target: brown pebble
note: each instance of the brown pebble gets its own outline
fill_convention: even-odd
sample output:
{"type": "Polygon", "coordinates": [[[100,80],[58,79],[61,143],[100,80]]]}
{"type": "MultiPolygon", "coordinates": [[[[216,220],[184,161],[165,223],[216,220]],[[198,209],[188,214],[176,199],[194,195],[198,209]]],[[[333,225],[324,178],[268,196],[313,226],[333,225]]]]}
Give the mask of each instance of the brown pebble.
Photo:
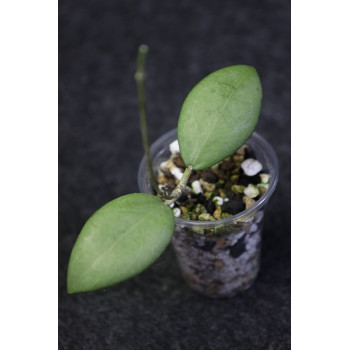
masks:
{"type": "Polygon", "coordinates": [[[218,220],[220,219],[222,214],[222,210],[221,206],[218,206],[216,210],[214,211],[213,216],[214,218],[218,220]]]}
{"type": "Polygon", "coordinates": [[[176,155],[175,157],[174,155],[173,162],[177,167],[182,168],[186,168],[186,166],[183,160],[180,155],[176,155]]]}
{"type": "Polygon", "coordinates": [[[235,167],[235,166],[234,162],[230,159],[225,161],[220,165],[220,169],[224,171],[229,171],[234,169],[235,167]]]}
{"type": "Polygon", "coordinates": [[[235,164],[239,164],[243,162],[244,160],[244,155],[239,155],[235,154],[233,157],[233,160],[235,164]]]}
{"type": "Polygon", "coordinates": [[[205,182],[213,184],[215,184],[217,181],[218,180],[217,177],[214,172],[210,169],[205,169],[207,170],[202,171],[202,178],[205,182]]]}
{"type": "Polygon", "coordinates": [[[205,191],[212,192],[215,190],[215,184],[213,183],[209,183],[201,179],[200,178],[200,182],[205,191]]]}
{"type": "Polygon", "coordinates": [[[179,207],[182,213],[182,214],[187,215],[188,214],[188,210],[185,206],[181,206],[179,207]]]}
{"type": "Polygon", "coordinates": [[[192,182],[200,179],[200,174],[195,172],[193,172],[188,181],[189,186],[192,182]]]}
{"type": "Polygon", "coordinates": [[[247,196],[243,196],[243,198],[242,199],[245,204],[246,208],[247,209],[251,207],[251,206],[255,204],[255,200],[247,196]]]}
{"type": "Polygon", "coordinates": [[[163,185],[168,183],[169,179],[167,177],[163,176],[159,176],[157,179],[158,184],[162,184],[163,185]]]}

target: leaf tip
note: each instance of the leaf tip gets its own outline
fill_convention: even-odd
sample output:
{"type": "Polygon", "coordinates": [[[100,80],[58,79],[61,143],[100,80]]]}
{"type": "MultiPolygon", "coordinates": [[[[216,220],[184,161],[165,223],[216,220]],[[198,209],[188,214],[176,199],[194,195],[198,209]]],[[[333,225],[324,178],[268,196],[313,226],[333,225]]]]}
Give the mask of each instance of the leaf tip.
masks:
{"type": "Polygon", "coordinates": [[[73,290],[75,289],[71,289],[67,284],[67,293],[71,295],[72,294],[78,293],[77,292],[73,290]]]}
{"type": "Polygon", "coordinates": [[[74,286],[74,282],[73,284],[68,271],[67,280],[67,285],[66,289],[68,294],[73,294],[78,293],[78,292],[74,286]]]}

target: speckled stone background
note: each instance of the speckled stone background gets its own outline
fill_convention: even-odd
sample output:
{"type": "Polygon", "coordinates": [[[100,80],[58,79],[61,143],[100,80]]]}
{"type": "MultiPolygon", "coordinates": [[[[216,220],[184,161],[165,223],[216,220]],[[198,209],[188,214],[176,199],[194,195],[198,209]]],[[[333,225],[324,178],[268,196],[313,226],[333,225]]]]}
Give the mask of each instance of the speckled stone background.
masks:
{"type": "Polygon", "coordinates": [[[59,289],[59,349],[74,350],[202,349],[256,349],[277,350],[290,348],[290,2],[277,0],[243,1],[174,1],[148,0],[138,1],[122,0],[76,1],[60,0],[59,5],[59,289]],[[261,271],[255,284],[244,294],[228,300],[209,300],[190,290],[183,281],[170,246],[157,263],[135,278],[103,291],[76,295],[66,295],[66,273],[70,251],[83,224],[94,211],[107,202],[124,194],[138,192],[136,174],[143,153],[138,123],[138,111],[134,76],[137,46],[146,42],[150,47],[147,65],[147,91],[151,142],[177,124],[177,119],[183,100],[192,87],[207,74],[222,67],[235,64],[248,64],[256,67],[262,80],[264,98],[262,112],[257,130],[266,137],[275,148],[279,158],[281,171],[279,185],[267,208],[263,242],[261,271]]]}

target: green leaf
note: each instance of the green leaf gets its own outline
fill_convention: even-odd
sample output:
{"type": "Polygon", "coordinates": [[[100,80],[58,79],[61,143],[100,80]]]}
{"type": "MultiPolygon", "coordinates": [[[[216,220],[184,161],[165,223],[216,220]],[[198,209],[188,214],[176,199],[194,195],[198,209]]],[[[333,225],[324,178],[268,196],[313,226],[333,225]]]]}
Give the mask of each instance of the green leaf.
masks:
{"type": "Polygon", "coordinates": [[[260,114],[262,98],[262,90],[260,80],[255,68],[243,65],[238,65],[223,68],[207,76],[194,87],[185,100],[180,115],[178,126],[178,137],[181,155],[186,165],[193,166],[196,171],[209,167],[230,156],[245,143],[255,129],[260,114]]]}
{"type": "Polygon", "coordinates": [[[147,194],[136,193],[123,196],[109,202],[92,215],[84,226],[73,248],[68,268],[67,287],[68,293],[86,292],[107,287],[129,278],[141,272],[154,262],[164,251],[170,242],[174,229],[174,217],[170,208],[164,204],[160,198],[147,194]]]}

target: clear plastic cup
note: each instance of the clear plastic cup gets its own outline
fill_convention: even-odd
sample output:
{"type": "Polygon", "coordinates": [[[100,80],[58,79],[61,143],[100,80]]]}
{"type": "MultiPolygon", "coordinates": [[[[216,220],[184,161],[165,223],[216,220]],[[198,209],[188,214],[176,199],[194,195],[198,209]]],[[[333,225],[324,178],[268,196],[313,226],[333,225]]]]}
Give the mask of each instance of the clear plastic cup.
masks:
{"type": "MultiPolygon", "coordinates": [[[[187,220],[175,217],[175,231],[172,239],[172,243],[183,277],[191,288],[211,298],[226,298],[231,297],[251,286],[256,278],[260,268],[260,251],[262,230],[263,226],[264,210],[270,198],[276,187],[278,179],[278,159],[272,147],[262,136],[255,132],[246,143],[255,154],[255,158],[263,164],[263,172],[270,174],[269,187],[262,197],[251,207],[231,217],[214,221],[197,221],[187,220]]],[[[161,163],[170,157],[169,144],[177,139],[177,130],[173,129],[161,137],[153,143],[150,150],[155,171],[161,163]]],[[[154,194],[147,168],[145,156],[141,162],[138,173],[138,185],[141,192],[154,194]]]]}

